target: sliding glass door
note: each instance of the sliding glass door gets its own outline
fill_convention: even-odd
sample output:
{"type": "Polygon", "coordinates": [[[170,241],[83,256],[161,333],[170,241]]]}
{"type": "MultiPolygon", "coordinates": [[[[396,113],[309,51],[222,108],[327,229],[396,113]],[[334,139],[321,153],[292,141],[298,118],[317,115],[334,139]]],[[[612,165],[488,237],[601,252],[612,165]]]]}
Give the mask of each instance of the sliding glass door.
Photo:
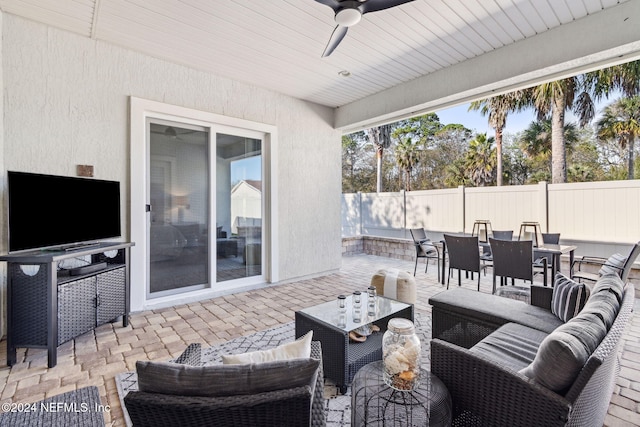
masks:
{"type": "Polygon", "coordinates": [[[261,135],[232,128],[218,133],[215,127],[196,126],[172,121],[149,119],[148,124],[149,145],[148,156],[148,258],[149,296],[153,298],[183,293],[206,288],[223,289],[231,282],[263,276],[263,193],[262,140],[261,135]],[[215,143],[213,156],[210,148],[215,143]]]}
{"type": "Polygon", "coordinates": [[[265,283],[278,281],[277,259],[278,247],[273,235],[278,233],[270,211],[277,210],[277,199],[273,198],[271,189],[275,184],[273,172],[278,152],[272,149],[277,143],[277,130],[274,126],[159,102],[131,97],[131,173],[129,233],[135,245],[131,252],[131,283],[130,302],[132,311],[217,296],[238,290],[246,290],[265,283]]]}
{"type": "Polygon", "coordinates": [[[148,178],[149,221],[148,226],[149,294],[154,297],[201,289],[209,286],[210,269],[208,236],[210,212],[210,198],[209,131],[205,128],[170,122],[158,121],[148,121],[149,139],[148,178]]]}

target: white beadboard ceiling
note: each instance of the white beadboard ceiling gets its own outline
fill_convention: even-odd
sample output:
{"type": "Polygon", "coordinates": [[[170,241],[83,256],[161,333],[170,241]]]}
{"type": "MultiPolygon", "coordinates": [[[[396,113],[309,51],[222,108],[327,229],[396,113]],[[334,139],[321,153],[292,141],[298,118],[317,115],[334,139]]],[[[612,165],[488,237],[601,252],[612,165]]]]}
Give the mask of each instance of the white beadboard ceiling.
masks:
{"type": "MultiPolygon", "coordinates": [[[[334,26],[333,10],[313,0],[0,0],[2,11],[177,63],[330,107],[346,106],[414,80],[482,56],[590,16],[598,16],[631,0],[417,0],[389,9],[364,15],[360,23],[350,28],[346,37],[330,57],[320,58],[334,26]],[[352,75],[346,78],[339,75],[343,69],[352,75]]],[[[378,112],[370,112],[370,117],[383,115],[378,112]]]]}

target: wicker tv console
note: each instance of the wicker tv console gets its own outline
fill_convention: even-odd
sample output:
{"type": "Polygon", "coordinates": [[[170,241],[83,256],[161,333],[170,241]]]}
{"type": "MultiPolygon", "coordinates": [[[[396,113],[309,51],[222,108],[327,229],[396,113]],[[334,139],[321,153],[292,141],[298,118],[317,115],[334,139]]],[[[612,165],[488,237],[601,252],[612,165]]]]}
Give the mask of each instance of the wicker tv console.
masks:
{"type": "Polygon", "coordinates": [[[134,243],[102,243],[92,246],[69,251],[33,251],[0,256],[0,261],[6,261],[8,278],[7,299],[7,365],[16,364],[16,350],[19,347],[48,349],[48,367],[54,367],[57,362],[57,347],[62,344],[101,325],[122,316],[124,326],[128,326],[129,300],[129,249],[134,243]],[[60,261],[90,257],[91,265],[72,270],[73,276],[66,270],[58,270],[60,261]]]}

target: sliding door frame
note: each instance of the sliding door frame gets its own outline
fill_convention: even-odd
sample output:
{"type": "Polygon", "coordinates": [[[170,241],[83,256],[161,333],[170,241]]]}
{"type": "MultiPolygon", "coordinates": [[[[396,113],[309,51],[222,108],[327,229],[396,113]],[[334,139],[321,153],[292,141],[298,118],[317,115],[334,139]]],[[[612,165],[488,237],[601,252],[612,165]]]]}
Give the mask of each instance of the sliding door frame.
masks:
{"type": "MultiPolygon", "coordinates": [[[[278,229],[275,215],[278,203],[277,190],[277,149],[277,130],[276,126],[216,114],[139,98],[130,97],[130,166],[131,176],[130,225],[130,240],[136,244],[131,250],[131,311],[137,311],[162,306],[170,306],[260,287],[267,283],[273,283],[279,281],[278,262],[278,229]],[[216,135],[220,133],[236,132],[240,135],[260,135],[263,143],[262,151],[263,200],[264,217],[263,244],[263,270],[259,280],[238,280],[216,283],[215,270],[215,259],[211,263],[211,287],[182,294],[150,299],[147,294],[149,257],[147,244],[148,214],[145,207],[148,203],[146,187],[148,174],[147,161],[149,150],[149,141],[147,133],[147,120],[167,120],[207,128],[209,132],[211,174],[210,181],[210,223],[215,224],[216,198],[215,162],[216,135]]],[[[215,241],[208,246],[213,250],[210,257],[216,254],[215,241]]],[[[212,239],[210,230],[208,239],[212,239]]]]}

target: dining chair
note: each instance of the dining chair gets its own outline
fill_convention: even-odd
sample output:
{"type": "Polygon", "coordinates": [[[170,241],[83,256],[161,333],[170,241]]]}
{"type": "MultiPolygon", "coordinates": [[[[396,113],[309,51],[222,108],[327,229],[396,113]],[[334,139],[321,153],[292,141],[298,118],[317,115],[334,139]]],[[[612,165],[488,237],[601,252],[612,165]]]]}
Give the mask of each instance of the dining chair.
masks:
{"type": "MultiPolygon", "coordinates": [[[[501,276],[501,286],[505,285],[507,277],[512,279],[512,286],[515,285],[515,279],[519,279],[533,282],[533,278],[535,273],[534,267],[533,250],[533,245],[532,240],[512,241],[489,238],[493,259],[493,293],[496,293],[496,277],[501,276]]],[[[547,286],[547,277],[546,273],[547,265],[546,259],[542,259],[543,279],[544,286],[547,286]]]]}
{"type": "MultiPolygon", "coordinates": [[[[553,284],[553,278],[555,274],[553,258],[556,255],[554,255],[534,249],[534,263],[536,263],[538,267],[541,267],[542,259],[546,259],[547,265],[550,272],[550,276],[552,279],[552,286],[553,284]]],[[[560,233],[541,233],[542,237],[543,244],[559,244],[560,237],[560,233]]],[[[557,268],[560,269],[560,258],[558,254],[557,258],[558,266],[557,268]]]]}
{"type": "Polygon", "coordinates": [[[619,275],[624,283],[626,283],[631,269],[636,259],[640,253],[640,242],[637,242],[631,249],[629,253],[626,257],[617,253],[612,255],[607,259],[599,257],[588,256],[584,256],[574,262],[574,265],[578,263],[578,269],[573,272],[572,279],[579,281],[586,280],[593,281],[597,281],[600,276],[609,273],[615,273],[619,275]],[[582,270],[583,264],[590,264],[600,267],[597,273],[592,273],[582,270]]]}
{"type": "Polygon", "coordinates": [[[438,274],[438,281],[440,281],[440,270],[439,266],[440,262],[440,251],[438,247],[433,244],[431,240],[427,236],[425,230],[421,227],[416,229],[410,229],[410,231],[414,244],[416,250],[416,254],[414,270],[414,277],[416,274],[418,258],[425,258],[426,262],[425,273],[427,273],[429,263],[429,259],[436,259],[437,263],[436,267],[438,274]]]}
{"type": "Polygon", "coordinates": [[[513,230],[493,230],[492,235],[493,238],[499,240],[512,240],[513,238],[513,230]]]}
{"type": "MultiPolygon", "coordinates": [[[[492,238],[499,240],[513,240],[513,230],[492,230],[492,238]]],[[[483,248],[483,253],[481,257],[483,261],[492,262],[492,257],[490,245],[489,246],[488,241],[483,248]]]]}
{"type": "Polygon", "coordinates": [[[449,281],[452,269],[458,269],[458,285],[461,286],[461,271],[474,273],[478,273],[478,292],[480,289],[480,272],[485,271],[488,266],[482,262],[480,255],[480,250],[478,236],[471,236],[473,237],[450,235],[445,234],[444,237],[449,259],[449,266],[447,282],[447,290],[449,287],[449,281]]]}

